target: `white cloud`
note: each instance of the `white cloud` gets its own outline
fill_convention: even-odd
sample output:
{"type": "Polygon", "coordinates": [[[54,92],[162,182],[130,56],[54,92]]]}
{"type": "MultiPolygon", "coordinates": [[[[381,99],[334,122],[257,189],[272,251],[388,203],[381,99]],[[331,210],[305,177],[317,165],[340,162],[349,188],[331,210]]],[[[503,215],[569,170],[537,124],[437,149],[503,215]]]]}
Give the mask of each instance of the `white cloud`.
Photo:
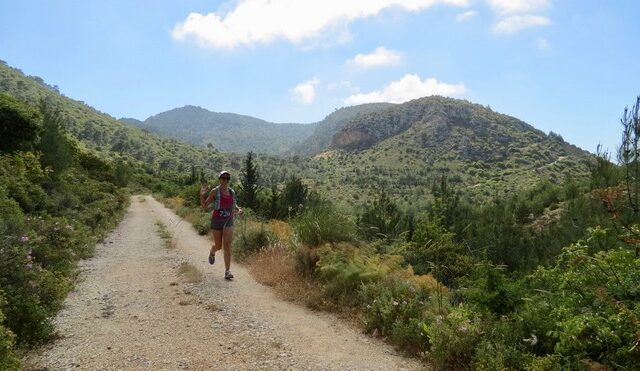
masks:
{"type": "Polygon", "coordinates": [[[476,11],[466,11],[468,12],[461,13],[457,15],[456,16],[456,21],[460,23],[460,22],[464,22],[469,20],[475,16],[477,14],[476,11]]]}
{"type": "Polygon", "coordinates": [[[501,15],[508,15],[530,13],[538,12],[544,10],[550,6],[550,0],[487,0],[490,6],[501,15]]]}
{"type": "Polygon", "coordinates": [[[293,97],[300,102],[304,104],[311,104],[315,100],[316,94],[315,88],[319,84],[320,80],[318,78],[314,78],[303,82],[294,87],[292,90],[293,97]]]}
{"type": "Polygon", "coordinates": [[[377,47],[375,51],[369,54],[358,54],[353,58],[347,60],[346,64],[359,68],[365,68],[378,67],[388,65],[396,65],[400,63],[402,56],[399,52],[387,49],[383,47],[377,47]]]}
{"type": "Polygon", "coordinates": [[[463,83],[455,84],[448,84],[440,82],[434,78],[430,78],[423,80],[416,74],[407,74],[399,80],[390,83],[381,90],[377,90],[366,93],[361,93],[352,95],[343,100],[346,105],[353,105],[376,102],[381,102],[400,103],[421,97],[433,95],[450,96],[459,96],[466,93],[466,89],[463,83]]]}
{"type": "Polygon", "coordinates": [[[551,20],[548,18],[543,16],[527,15],[517,15],[508,17],[502,20],[493,26],[493,31],[498,34],[512,34],[520,31],[527,28],[541,26],[546,26],[551,24],[551,20]]]}
{"type": "Polygon", "coordinates": [[[545,38],[537,38],[535,42],[536,47],[541,50],[549,49],[550,47],[549,43],[548,42],[545,38]]]}
{"type": "Polygon", "coordinates": [[[285,40],[295,43],[299,43],[323,36],[327,32],[337,33],[339,37],[345,37],[344,29],[353,20],[374,16],[390,8],[394,8],[412,12],[420,11],[437,4],[443,4],[457,6],[468,6],[471,0],[325,0],[321,1],[301,0],[240,0],[232,10],[226,13],[191,13],[183,22],[177,23],[172,32],[172,37],[177,40],[193,39],[202,47],[230,49],[240,46],[248,46],[271,43],[277,40],[285,40]]]}

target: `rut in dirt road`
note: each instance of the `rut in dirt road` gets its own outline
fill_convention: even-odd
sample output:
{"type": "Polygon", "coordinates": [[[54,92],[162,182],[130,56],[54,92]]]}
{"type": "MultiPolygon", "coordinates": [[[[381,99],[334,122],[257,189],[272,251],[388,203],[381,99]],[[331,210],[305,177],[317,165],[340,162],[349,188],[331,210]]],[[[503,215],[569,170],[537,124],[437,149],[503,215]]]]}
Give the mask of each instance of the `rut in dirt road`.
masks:
{"type": "Polygon", "coordinates": [[[134,196],[127,214],[119,226],[97,248],[95,257],[81,263],[81,279],[55,321],[61,338],[25,359],[25,369],[152,369],[245,370],[266,369],[324,370],[413,370],[425,368],[419,361],[399,355],[388,345],[359,333],[328,314],[317,313],[278,299],[265,287],[255,282],[244,268],[234,263],[232,268],[236,278],[232,283],[223,279],[224,266],[218,262],[212,267],[206,262],[210,242],[209,238],[198,235],[191,226],[149,196],[134,196]],[[157,223],[164,224],[172,236],[172,248],[167,248],[159,235],[157,223]]]}

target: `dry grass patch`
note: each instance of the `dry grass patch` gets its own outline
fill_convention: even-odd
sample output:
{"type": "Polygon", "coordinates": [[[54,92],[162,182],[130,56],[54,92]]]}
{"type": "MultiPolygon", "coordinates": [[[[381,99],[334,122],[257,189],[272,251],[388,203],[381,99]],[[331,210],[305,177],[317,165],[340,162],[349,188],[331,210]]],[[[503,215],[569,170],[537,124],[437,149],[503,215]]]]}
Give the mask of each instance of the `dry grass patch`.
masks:
{"type": "Polygon", "coordinates": [[[168,230],[166,226],[160,221],[159,220],[154,224],[157,226],[159,235],[163,241],[163,243],[164,247],[170,249],[175,248],[175,243],[171,234],[168,230]]]}
{"type": "Polygon", "coordinates": [[[276,245],[260,251],[247,257],[246,264],[253,277],[259,282],[273,288],[278,296],[286,300],[306,305],[312,308],[318,309],[323,306],[322,291],[318,284],[304,277],[296,268],[296,260],[294,254],[286,249],[282,246],[276,245]]]}
{"type": "Polygon", "coordinates": [[[269,220],[269,228],[276,237],[280,241],[284,242],[286,244],[290,244],[292,240],[293,236],[293,230],[291,226],[287,223],[283,221],[277,220],[269,220]]]}
{"type": "Polygon", "coordinates": [[[179,273],[182,275],[186,282],[191,283],[199,283],[203,281],[202,273],[193,265],[186,262],[182,262],[179,268],[179,273]]]}
{"type": "Polygon", "coordinates": [[[179,207],[183,206],[184,202],[184,199],[180,198],[182,197],[173,197],[166,199],[166,203],[170,208],[175,210],[176,209],[179,207]]]}

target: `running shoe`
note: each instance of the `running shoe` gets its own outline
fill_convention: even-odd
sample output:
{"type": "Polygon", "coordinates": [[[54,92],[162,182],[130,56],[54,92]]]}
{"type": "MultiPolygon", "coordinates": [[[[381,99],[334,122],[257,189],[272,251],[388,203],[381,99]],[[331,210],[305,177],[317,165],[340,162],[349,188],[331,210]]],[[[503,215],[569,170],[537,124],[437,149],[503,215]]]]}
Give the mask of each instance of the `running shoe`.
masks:
{"type": "Polygon", "coordinates": [[[209,264],[213,265],[215,262],[215,253],[212,253],[210,252],[208,259],[209,264]]]}
{"type": "Polygon", "coordinates": [[[233,274],[229,271],[228,270],[226,271],[225,272],[224,278],[227,280],[233,280],[234,277],[233,274]]]}

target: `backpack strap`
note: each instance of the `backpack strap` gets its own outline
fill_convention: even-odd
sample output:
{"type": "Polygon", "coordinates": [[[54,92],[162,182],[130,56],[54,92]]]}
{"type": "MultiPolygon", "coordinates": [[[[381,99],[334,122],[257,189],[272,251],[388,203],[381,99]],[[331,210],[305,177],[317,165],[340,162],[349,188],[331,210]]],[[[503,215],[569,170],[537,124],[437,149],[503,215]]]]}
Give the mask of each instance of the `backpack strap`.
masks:
{"type": "MultiPolygon", "coordinates": [[[[213,204],[214,205],[213,210],[218,210],[220,209],[221,199],[221,190],[219,186],[215,186],[217,187],[212,191],[215,191],[216,193],[213,204]]],[[[237,206],[236,201],[235,191],[231,188],[229,187],[228,189],[231,195],[233,201],[232,206],[232,210],[235,210],[237,206]]]]}
{"type": "Polygon", "coordinates": [[[232,211],[236,209],[237,207],[235,192],[232,188],[228,188],[232,197],[232,211]]]}

